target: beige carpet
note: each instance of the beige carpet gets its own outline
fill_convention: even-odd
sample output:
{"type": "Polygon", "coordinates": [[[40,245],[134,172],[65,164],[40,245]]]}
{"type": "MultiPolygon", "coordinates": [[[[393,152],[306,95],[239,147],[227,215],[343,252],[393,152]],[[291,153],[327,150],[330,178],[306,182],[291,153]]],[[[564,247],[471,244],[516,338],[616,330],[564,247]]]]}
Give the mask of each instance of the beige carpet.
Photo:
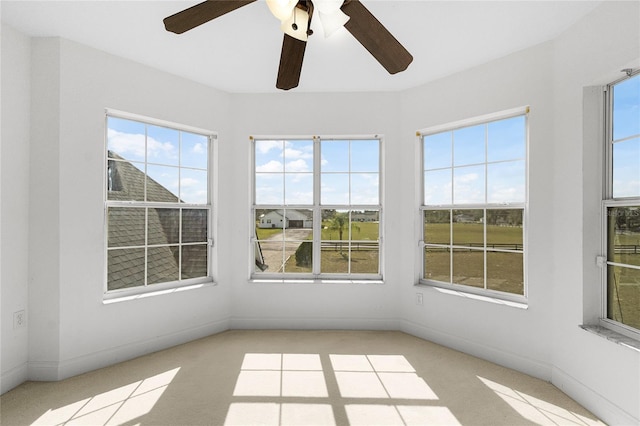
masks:
{"type": "Polygon", "coordinates": [[[28,382],[3,395],[0,400],[0,423],[4,426],[39,424],[130,425],[245,425],[255,424],[278,425],[503,425],[583,425],[602,424],[597,418],[549,383],[399,332],[337,331],[230,331],[59,382],[28,382]]]}

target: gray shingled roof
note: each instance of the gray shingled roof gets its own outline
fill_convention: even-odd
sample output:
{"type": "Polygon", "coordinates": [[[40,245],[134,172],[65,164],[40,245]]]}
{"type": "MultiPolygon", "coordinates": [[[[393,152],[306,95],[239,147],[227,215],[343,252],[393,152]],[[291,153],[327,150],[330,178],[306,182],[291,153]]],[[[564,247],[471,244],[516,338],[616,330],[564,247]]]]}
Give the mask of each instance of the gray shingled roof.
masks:
{"type": "MultiPolygon", "coordinates": [[[[164,245],[160,247],[148,247],[148,259],[147,264],[148,284],[178,280],[179,258],[179,208],[108,207],[108,244],[110,248],[133,246],[143,246],[145,242],[145,209],[147,213],[147,233],[148,245],[164,245]]],[[[108,193],[108,200],[131,201],[144,201],[145,179],[148,197],[151,201],[176,203],[181,201],[174,194],[145,174],[132,164],[109,150],[110,189],[108,193]]],[[[183,243],[201,242],[205,244],[190,246],[183,246],[182,279],[205,276],[207,272],[207,222],[208,209],[184,209],[182,223],[183,243]]],[[[109,249],[108,258],[108,290],[139,286],[143,284],[145,271],[144,258],[144,248],[109,249]]]]}

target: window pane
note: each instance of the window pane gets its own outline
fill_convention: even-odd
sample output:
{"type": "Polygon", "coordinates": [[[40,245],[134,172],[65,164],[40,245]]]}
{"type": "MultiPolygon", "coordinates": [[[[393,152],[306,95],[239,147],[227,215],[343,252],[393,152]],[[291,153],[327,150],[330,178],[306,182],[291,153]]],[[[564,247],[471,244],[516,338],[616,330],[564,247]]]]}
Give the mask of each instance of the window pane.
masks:
{"type": "Polygon", "coordinates": [[[451,282],[450,261],[450,248],[431,247],[427,246],[424,250],[424,254],[425,258],[424,263],[424,278],[427,279],[449,283],[451,282]]]}
{"type": "Polygon", "coordinates": [[[313,220],[313,211],[305,209],[285,209],[278,212],[284,215],[284,238],[287,240],[303,241],[312,238],[313,220]]]}
{"type": "Polygon", "coordinates": [[[511,250],[523,250],[523,209],[493,209],[486,212],[487,218],[486,222],[487,246],[489,248],[495,248],[511,250]]]}
{"type": "Polygon", "coordinates": [[[284,171],[284,141],[260,140],[255,142],[255,168],[257,173],[275,173],[284,171]]]}
{"type": "Polygon", "coordinates": [[[143,286],[145,281],[145,248],[136,248],[134,249],[118,249],[108,250],[107,268],[108,279],[107,290],[113,290],[139,286],[143,286]]]}
{"type": "Polygon", "coordinates": [[[504,203],[525,202],[525,161],[514,161],[512,162],[506,162],[491,164],[487,164],[487,202],[492,203],[504,203]]]}
{"type": "Polygon", "coordinates": [[[349,211],[322,210],[322,216],[323,218],[321,236],[322,240],[349,240],[349,211]]]}
{"type": "Polygon", "coordinates": [[[424,239],[425,243],[440,244],[450,244],[451,239],[450,230],[450,210],[426,210],[424,213],[424,239]]]}
{"type": "Polygon", "coordinates": [[[108,247],[143,246],[145,243],[145,208],[126,208],[110,207],[108,210],[108,247]]]}
{"type": "Polygon", "coordinates": [[[453,282],[456,283],[480,288],[484,288],[484,253],[482,250],[462,249],[453,249],[453,282]]]}
{"type": "Polygon", "coordinates": [[[473,210],[453,210],[453,244],[471,247],[484,247],[484,214],[483,210],[475,209],[473,210]]]}
{"type": "Polygon", "coordinates": [[[148,177],[147,182],[147,201],[160,202],[170,202],[174,203],[178,201],[179,168],[175,167],[171,167],[148,165],[147,168],[148,177]]]}
{"type": "Polygon", "coordinates": [[[321,203],[325,205],[338,204],[349,204],[349,174],[345,173],[339,173],[335,174],[321,174],[321,203]]]}
{"type": "Polygon", "coordinates": [[[351,211],[352,240],[369,241],[379,241],[379,212],[372,210],[366,210],[362,211],[351,211]]]}
{"type": "Polygon", "coordinates": [[[351,149],[350,153],[351,165],[351,172],[372,172],[377,174],[379,170],[379,153],[380,149],[378,140],[353,140],[350,145],[351,149]]]}
{"type": "MultiPolygon", "coordinates": [[[[264,272],[275,273],[283,271],[283,266],[285,261],[284,252],[284,240],[278,239],[273,239],[263,240],[259,241],[259,246],[263,259],[264,272]]],[[[256,266],[255,272],[261,272],[257,264],[256,266]]]]}
{"type": "Polygon", "coordinates": [[[635,135],[640,134],[640,74],[614,86],[613,91],[613,139],[618,140],[635,135]]]}
{"type": "Polygon", "coordinates": [[[285,174],[285,204],[305,204],[309,205],[313,204],[313,173],[291,173],[289,174],[285,174]]]}
{"type": "Polygon", "coordinates": [[[299,140],[295,141],[285,141],[284,162],[284,169],[286,173],[309,172],[313,171],[313,140],[299,140]]]}
{"type": "Polygon", "coordinates": [[[351,246],[351,273],[360,273],[377,274],[379,271],[379,244],[370,242],[353,242],[351,246]]]}
{"type": "Polygon", "coordinates": [[[178,269],[179,257],[178,246],[165,246],[163,247],[152,247],[148,248],[147,268],[147,284],[153,284],[165,282],[176,281],[179,279],[178,269]]]}
{"type": "Polygon", "coordinates": [[[640,329],[640,270],[610,265],[607,267],[609,276],[607,294],[607,302],[608,306],[607,313],[608,318],[638,329],[640,329]]]}
{"type": "Polygon", "coordinates": [[[508,253],[487,251],[487,288],[493,290],[522,295],[524,294],[524,288],[523,255],[519,253],[508,253]]]}
{"type": "Polygon", "coordinates": [[[208,234],[208,210],[202,209],[182,209],[182,243],[207,242],[208,234]]]}
{"type": "Polygon", "coordinates": [[[179,209],[149,208],[148,213],[147,229],[148,237],[148,245],[158,245],[175,244],[179,243],[179,209]]]}
{"type": "MultiPolygon", "coordinates": [[[[109,160],[107,170],[107,200],[135,201],[144,201],[145,180],[144,168],[146,167],[141,163],[131,163],[124,161],[119,161],[109,160]]],[[[114,156],[110,151],[109,158],[122,158],[114,156]]]]}
{"type": "Polygon", "coordinates": [[[255,178],[255,194],[256,204],[284,204],[284,174],[274,174],[256,173],[255,178]]]}
{"type": "Polygon", "coordinates": [[[351,204],[366,204],[375,205],[379,203],[379,175],[376,173],[358,173],[354,174],[351,174],[351,204]]]}
{"type": "Polygon", "coordinates": [[[179,166],[179,131],[159,126],[147,125],[147,162],[157,164],[179,166]]]}
{"type": "Polygon", "coordinates": [[[454,176],[453,180],[454,190],[454,204],[480,204],[485,203],[485,166],[473,166],[469,167],[463,167],[454,169],[454,176]]]}
{"type": "Polygon", "coordinates": [[[116,158],[120,158],[132,161],[145,162],[145,124],[128,120],[112,117],[108,117],[107,122],[107,148],[109,152],[115,154],[116,158]]]}
{"type": "Polygon", "coordinates": [[[454,166],[459,166],[482,163],[485,163],[485,141],[486,125],[481,125],[463,128],[453,131],[454,162],[454,166]]]}
{"type": "Polygon", "coordinates": [[[427,171],[424,175],[424,201],[425,205],[449,205],[452,201],[452,173],[450,169],[444,169],[446,170],[427,171]]]}
{"type": "Polygon", "coordinates": [[[208,166],[209,139],[207,136],[186,132],[181,132],[181,146],[180,163],[182,167],[197,168],[207,170],[208,166]]]}
{"type": "Polygon", "coordinates": [[[635,206],[631,207],[612,207],[608,209],[608,260],[613,262],[622,264],[640,266],[640,206],[635,206]]]}
{"type": "Polygon", "coordinates": [[[322,141],[321,146],[321,172],[349,172],[349,141],[322,141]]]}
{"type": "Polygon", "coordinates": [[[636,138],[613,144],[613,198],[640,196],[640,138],[636,138]]]}
{"type": "MultiPolygon", "coordinates": [[[[313,245],[312,241],[304,241],[295,243],[295,251],[293,256],[288,257],[285,265],[284,272],[291,273],[311,273],[313,264],[313,245]]],[[[291,245],[290,241],[288,244],[291,245]]]]}
{"type": "Polygon", "coordinates": [[[203,277],[207,277],[208,249],[207,245],[190,245],[182,247],[182,253],[181,278],[185,279],[203,277]]]}
{"type": "Polygon", "coordinates": [[[436,134],[423,137],[424,149],[424,163],[423,165],[425,170],[452,167],[452,133],[450,132],[436,134]]]}
{"type": "Polygon", "coordinates": [[[180,198],[182,202],[193,204],[207,204],[208,188],[208,175],[206,170],[204,171],[188,169],[181,169],[180,175],[180,198]]]}
{"type": "Polygon", "coordinates": [[[322,242],[321,247],[321,273],[340,273],[345,274],[349,272],[349,243],[346,241],[343,242],[339,241],[332,241],[330,242],[322,242]]]}
{"type": "Polygon", "coordinates": [[[282,240],[284,237],[283,230],[285,225],[284,214],[284,209],[256,209],[256,227],[257,237],[259,240],[270,239],[278,239],[282,240]]]}
{"type": "Polygon", "coordinates": [[[519,159],[525,158],[526,152],[526,140],[525,125],[526,121],[524,115],[503,120],[496,121],[488,124],[487,159],[489,162],[519,159]]]}

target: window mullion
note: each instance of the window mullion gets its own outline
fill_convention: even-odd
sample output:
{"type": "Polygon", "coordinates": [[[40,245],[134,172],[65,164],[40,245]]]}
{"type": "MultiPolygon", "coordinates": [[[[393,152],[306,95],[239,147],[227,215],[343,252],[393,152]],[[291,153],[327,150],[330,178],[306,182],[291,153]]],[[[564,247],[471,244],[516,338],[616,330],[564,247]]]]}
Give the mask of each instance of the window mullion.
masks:
{"type": "Polygon", "coordinates": [[[322,221],[321,198],[321,139],[318,137],[314,137],[313,140],[313,198],[313,220],[312,269],[312,273],[315,277],[319,276],[321,269],[321,235],[322,221]]]}

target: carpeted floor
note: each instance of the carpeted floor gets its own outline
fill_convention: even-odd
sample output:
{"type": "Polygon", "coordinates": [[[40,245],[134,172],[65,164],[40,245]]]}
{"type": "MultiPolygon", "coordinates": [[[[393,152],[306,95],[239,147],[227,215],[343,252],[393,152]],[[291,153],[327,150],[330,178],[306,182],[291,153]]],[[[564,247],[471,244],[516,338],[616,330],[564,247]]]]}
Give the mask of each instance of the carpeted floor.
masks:
{"type": "Polygon", "coordinates": [[[349,331],[230,331],[58,382],[28,382],[0,397],[0,423],[4,426],[39,424],[128,425],[286,425],[507,425],[511,426],[539,424],[560,425],[585,425],[602,424],[596,417],[549,383],[399,332],[349,331]]]}

